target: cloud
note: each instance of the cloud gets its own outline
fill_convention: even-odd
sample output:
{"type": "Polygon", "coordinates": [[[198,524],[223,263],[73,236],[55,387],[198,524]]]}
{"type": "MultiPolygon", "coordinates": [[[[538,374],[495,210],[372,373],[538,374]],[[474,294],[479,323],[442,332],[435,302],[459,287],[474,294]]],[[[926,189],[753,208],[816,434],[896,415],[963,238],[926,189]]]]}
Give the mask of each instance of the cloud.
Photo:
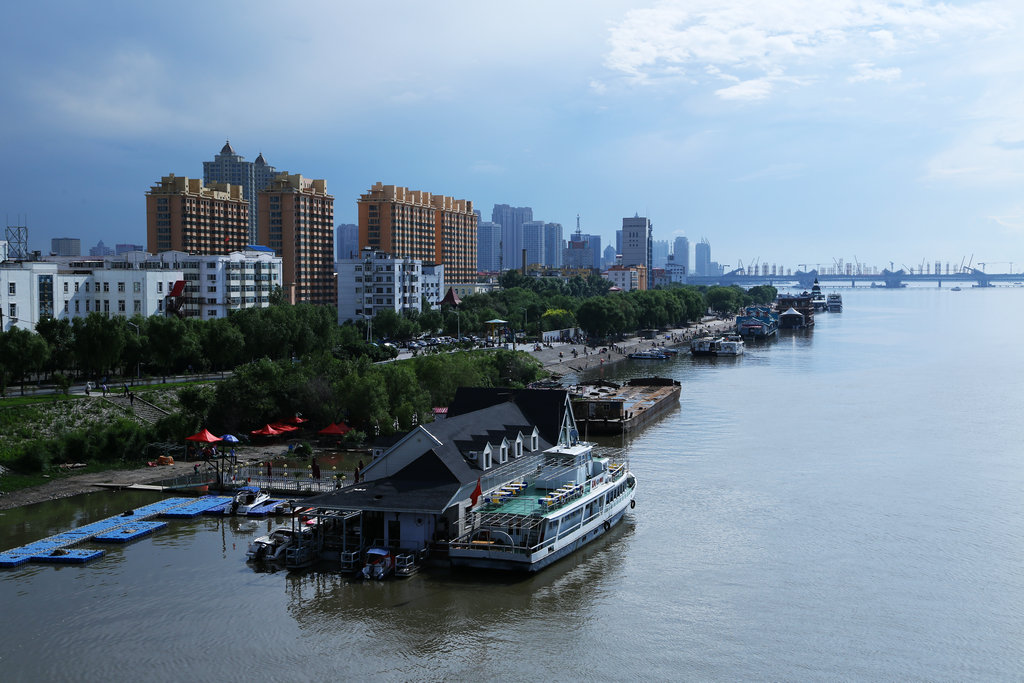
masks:
{"type": "Polygon", "coordinates": [[[850,82],[880,81],[889,83],[903,75],[899,67],[876,68],[873,62],[963,35],[982,34],[1000,29],[1003,13],[990,3],[980,2],[959,6],[925,0],[829,0],[774,0],[768,3],[745,0],[667,0],[647,9],[632,10],[611,29],[610,46],[604,65],[638,83],[674,79],[679,76],[739,79],[739,86],[718,89],[714,93],[723,99],[747,99],[768,97],[772,88],[761,79],[788,75],[805,84],[816,81],[832,69],[852,63],[859,69],[850,82]]]}
{"type": "Polygon", "coordinates": [[[767,167],[739,177],[735,178],[735,182],[746,182],[765,179],[782,180],[789,180],[799,176],[805,167],[804,163],[785,163],[783,164],[773,164],[767,167]]]}
{"type": "Polygon", "coordinates": [[[899,80],[902,75],[902,71],[899,67],[881,68],[877,68],[871,63],[854,64],[856,74],[847,78],[847,81],[851,83],[875,81],[892,82],[899,80]]]}

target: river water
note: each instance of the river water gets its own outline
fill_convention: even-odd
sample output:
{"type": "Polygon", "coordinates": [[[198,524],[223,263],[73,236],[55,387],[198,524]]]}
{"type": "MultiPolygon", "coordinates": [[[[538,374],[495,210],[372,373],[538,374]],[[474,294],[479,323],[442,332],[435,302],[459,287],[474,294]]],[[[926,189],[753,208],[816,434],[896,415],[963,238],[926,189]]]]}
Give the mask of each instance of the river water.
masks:
{"type": "MultiPolygon", "coordinates": [[[[843,289],[845,312],[819,315],[813,332],[789,334],[738,359],[677,358],[666,362],[629,362],[602,370],[609,380],[655,373],[675,376],[684,385],[679,406],[633,438],[602,441],[604,449],[626,449],[638,481],[637,506],[614,531],[577,554],[531,577],[428,573],[385,583],[351,583],[339,574],[256,572],[244,563],[245,547],[272,522],[208,518],[172,522],[168,528],[84,566],[31,565],[0,571],[0,678],[6,681],[268,680],[318,681],[349,674],[376,680],[944,680],[1021,680],[1024,676],[1024,467],[1018,435],[1024,411],[1024,385],[1021,381],[1024,289],[843,289]]],[[[157,499],[152,493],[106,492],[0,513],[0,546],[11,547],[157,499]]]]}

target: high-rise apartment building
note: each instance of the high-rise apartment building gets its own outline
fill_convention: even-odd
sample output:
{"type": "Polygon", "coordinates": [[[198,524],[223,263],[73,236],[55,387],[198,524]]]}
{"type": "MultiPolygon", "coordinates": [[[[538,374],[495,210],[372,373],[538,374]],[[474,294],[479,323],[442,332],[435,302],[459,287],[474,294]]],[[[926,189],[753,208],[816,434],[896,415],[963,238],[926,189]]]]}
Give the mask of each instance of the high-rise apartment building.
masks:
{"type": "Polygon", "coordinates": [[[652,267],[657,268],[664,268],[664,267],[668,260],[669,252],[669,242],[666,240],[652,240],[652,267]]]}
{"type": "Polygon", "coordinates": [[[523,223],[522,228],[522,249],[525,253],[525,261],[527,266],[536,265],[546,265],[545,238],[545,223],[542,221],[528,221],[523,223]]]}
{"type": "Polygon", "coordinates": [[[502,270],[521,268],[522,232],[522,224],[533,220],[533,212],[531,207],[515,207],[505,204],[495,204],[492,210],[491,221],[502,226],[502,270]]]}
{"type": "Polygon", "coordinates": [[[478,222],[477,235],[477,267],[479,272],[499,272],[501,267],[501,226],[495,222],[478,222]]]}
{"type": "Polygon", "coordinates": [[[335,229],[337,241],[337,259],[347,259],[358,258],[360,253],[359,244],[359,232],[357,224],[338,224],[335,229]]]}
{"type": "Polygon", "coordinates": [[[282,257],[283,285],[287,297],[293,303],[334,304],[337,297],[334,270],[334,232],[333,197],[326,192],[326,180],[305,178],[298,174],[281,173],[267,187],[258,193],[259,234],[257,242],[274,250],[277,255],[282,257]]]}
{"type": "Polygon", "coordinates": [[[636,215],[632,217],[624,217],[622,227],[622,266],[641,265],[645,267],[648,279],[647,288],[652,288],[651,276],[652,272],[652,224],[648,218],[636,215]]]}
{"type": "Polygon", "coordinates": [[[689,256],[690,252],[689,239],[684,236],[679,236],[674,240],[673,262],[677,268],[681,266],[684,273],[690,273],[690,260],[689,256]]]}
{"type": "Polygon", "coordinates": [[[81,255],[81,242],[80,238],[53,238],[51,241],[51,254],[58,256],[76,257],[81,255]]]}
{"type": "Polygon", "coordinates": [[[600,235],[590,234],[583,234],[582,237],[586,239],[589,247],[593,253],[593,259],[589,267],[591,267],[601,271],[603,253],[601,245],[601,239],[600,235]]]}
{"type": "Polygon", "coordinates": [[[147,250],[152,253],[174,250],[195,254],[224,254],[244,248],[250,243],[249,236],[248,204],[243,195],[241,186],[218,184],[206,188],[201,180],[171,175],[162,178],[161,182],[151,187],[146,196],[147,224],[147,250]]]}
{"type": "Polygon", "coordinates": [[[258,232],[258,203],[257,196],[259,191],[269,186],[277,174],[276,168],[267,164],[261,152],[254,162],[248,162],[241,156],[236,154],[229,142],[226,142],[220,153],[215,156],[213,161],[203,162],[203,184],[210,186],[218,183],[241,186],[243,196],[249,205],[248,214],[249,234],[248,243],[256,244],[258,232]]]}
{"type": "Polygon", "coordinates": [[[610,266],[616,265],[616,261],[617,253],[615,247],[608,245],[603,252],[603,263],[602,261],[603,270],[607,270],[610,266]]]}
{"type": "Polygon", "coordinates": [[[562,268],[564,246],[563,231],[563,226],[559,223],[546,223],[544,230],[545,256],[547,266],[554,268],[562,268]]]}
{"type": "Polygon", "coordinates": [[[477,217],[471,200],[462,200],[377,182],[367,193],[361,195],[358,204],[360,248],[369,248],[400,258],[420,259],[426,265],[441,264],[445,266],[445,280],[451,283],[475,282],[477,270],[477,217]]]}

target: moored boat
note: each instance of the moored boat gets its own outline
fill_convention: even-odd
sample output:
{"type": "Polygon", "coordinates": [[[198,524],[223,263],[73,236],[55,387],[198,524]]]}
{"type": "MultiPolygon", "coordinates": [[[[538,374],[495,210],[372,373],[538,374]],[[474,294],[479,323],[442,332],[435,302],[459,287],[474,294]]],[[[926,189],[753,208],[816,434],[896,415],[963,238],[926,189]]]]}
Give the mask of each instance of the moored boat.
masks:
{"type": "Polygon", "coordinates": [[[830,312],[841,312],[843,307],[842,298],[841,294],[837,293],[829,293],[827,296],[827,310],[830,312]]]}
{"type": "Polygon", "coordinates": [[[575,440],[546,450],[541,465],[518,480],[509,482],[475,501],[468,517],[469,529],[449,544],[449,558],[452,566],[535,572],[565,556],[609,531],[635,503],[636,479],[629,470],[627,461],[593,456],[593,444],[575,440]]]}
{"type": "Polygon", "coordinates": [[[699,337],[691,340],[691,353],[696,356],[738,356],[744,353],[745,346],[742,337],[737,334],[720,337],[699,337]]]}
{"type": "Polygon", "coordinates": [[[823,311],[827,309],[827,300],[821,289],[820,285],[816,277],[811,288],[811,300],[814,310],[819,311],[823,311]]]}
{"type": "Polygon", "coordinates": [[[647,360],[664,360],[669,358],[669,355],[657,349],[649,349],[651,350],[646,350],[635,352],[628,354],[628,357],[632,359],[647,360]]]}
{"type": "Polygon", "coordinates": [[[296,546],[304,534],[312,534],[312,530],[303,524],[299,526],[280,526],[272,530],[270,534],[256,538],[249,545],[246,555],[248,561],[259,562],[267,562],[284,561],[288,550],[296,546]]]}
{"type": "Polygon", "coordinates": [[[647,424],[657,416],[678,403],[681,392],[680,382],[671,378],[649,377],[631,379],[623,386],[604,381],[578,384],[569,391],[577,427],[585,434],[619,434],[636,430],[647,424]]]}

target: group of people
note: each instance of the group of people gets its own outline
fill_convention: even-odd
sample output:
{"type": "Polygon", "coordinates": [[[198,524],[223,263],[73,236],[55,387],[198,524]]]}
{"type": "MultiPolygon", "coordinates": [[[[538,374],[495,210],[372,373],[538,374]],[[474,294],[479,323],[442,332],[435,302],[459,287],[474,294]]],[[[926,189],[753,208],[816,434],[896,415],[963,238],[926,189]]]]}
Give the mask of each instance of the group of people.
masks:
{"type": "MultiPolygon", "coordinates": [[[[131,391],[126,383],[123,386],[123,395],[128,398],[130,406],[134,406],[135,394],[131,391]]],[[[99,386],[103,397],[106,397],[112,393],[107,383],[103,381],[99,386]]],[[[92,382],[87,382],[85,386],[85,395],[90,396],[94,386],[92,382]]]]}

